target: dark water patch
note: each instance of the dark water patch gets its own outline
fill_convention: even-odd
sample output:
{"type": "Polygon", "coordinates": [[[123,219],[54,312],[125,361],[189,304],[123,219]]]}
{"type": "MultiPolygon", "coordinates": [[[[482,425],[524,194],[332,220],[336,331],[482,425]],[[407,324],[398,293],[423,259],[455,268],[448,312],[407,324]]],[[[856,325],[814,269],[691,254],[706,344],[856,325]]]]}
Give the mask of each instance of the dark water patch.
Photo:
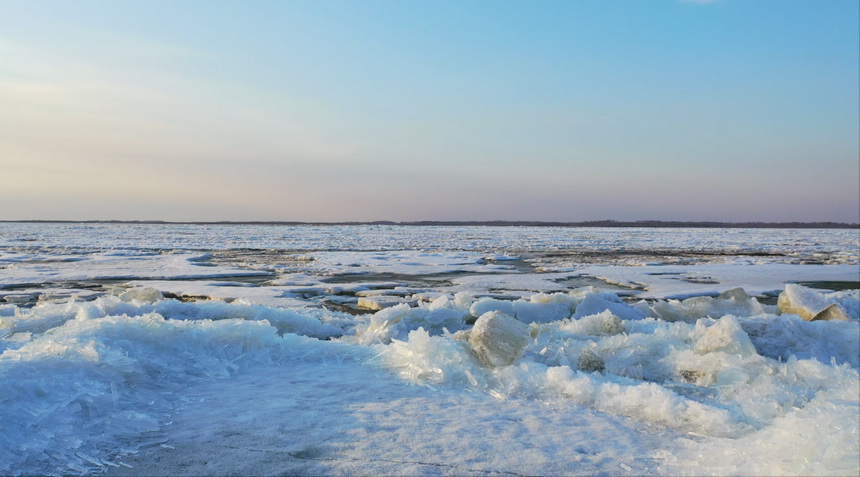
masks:
{"type": "MultiPolygon", "coordinates": [[[[110,278],[95,278],[84,280],[55,281],[35,283],[0,284],[0,304],[13,304],[28,308],[43,302],[54,302],[66,300],[73,298],[77,301],[90,301],[102,296],[109,295],[117,296],[129,288],[128,282],[134,280],[146,281],[151,280],[162,280],[158,277],[112,277],[110,278]]],[[[265,284],[272,279],[275,275],[255,273],[247,275],[211,277],[190,277],[170,278],[165,280],[172,282],[195,281],[205,280],[217,283],[221,283],[225,286],[241,286],[256,287],[265,284]]],[[[162,291],[163,295],[167,298],[173,298],[182,301],[196,301],[213,299],[208,296],[184,295],[177,295],[162,291]]]]}
{"type": "Polygon", "coordinates": [[[686,278],[683,278],[682,281],[695,284],[719,284],[720,282],[712,278],[708,277],[690,277],[686,278]]]}
{"type": "Polygon", "coordinates": [[[194,260],[195,265],[240,268],[242,269],[286,273],[302,271],[307,268],[308,263],[313,261],[302,255],[311,252],[305,251],[258,249],[233,249],[229,250],[209,250],[204,256],[194,260]]]}
{"type": "Polygon", "coordinates": [[[835,291],[839,291],[860,289],[860,281],[808,281],[806,282],[797,282],[797,284],[808,287],[817,289],[835,291]]]}
{"type": "MultiPolygon", "coordinates": [[[[585,265],[598,264],[604,265],[619,264],[624,264],[631,261],[646,262],[654,262],[653,265],[681,265],[693,263],[706,263],[721,260],[732,257],[747,257],[784,259],[790,255],[781,252],[757,250],[683,250],[661,249],[628,249],[620,248],[609,250],[570,250],[535,253],[531,254],[535,259],[554,260],[563,260],[585,265]]],[[[797,257],[793,262],[808,260],[826,262],[828,258],[810,257],[797,257]]]]}
{"type": "Polygon", "coordinates": [[[126,278],[106,278],[104,279],[94,279],[48,282],[30,283],[0,284],[0,290],[7,291],[37,289],[75,289],[98,290],[107,290],[113,287],[120,286],[130,279],[126,278]]]}
{"type": "Polygon", "coordinates": [[[10,294],[0,297],[0,303],[11,304],[24,307],[31,307],[38,303],[40,294],[37,292],[33,293],[20,293],[10,294]]]}
{"type": "Polygon", "coordinates": [[[534,264],[528,260],[523,258],[519,258],[517,259],[507,259],[503,260],[487,259],[482,259],[477,263],[484,265],[488,264],[497,265],[502,265],[510,268],[510,271],[518,273],[539,273],[534,264]]]}
{"type": "Polygon", "coordinates": [[[450,285],[450,280],[454,278],[466,276],[481,275],[473,272],[448,272],[446,273],[441,273],[417,275],[412,275],[396,273],[359,273],[339,274],[334,276],[321,278],[321,282],[328,284],[360,283],[373,282],[396,282],[408,287],[436,287],[444,285],[450,285]]]}
{"type": "Polygon", "coordinates": [[[205,295],[179,294],[174,293],[170,292],[162,292],[163,298],[168,299],[173,299],[185,303],[203,301],[222,301],[226,303],[230,303],[236,300],[232,298],[216,298],[211,296],[205,295]]]}
{"type": "Polygon", "coordinates": [[[596,287],[603,291],[609,291],[620,295],[645,290],[645,287],[640,287],[630,286],[609,282],[601,278],[587,275],[576,275],[560,279],[554,280],[557,283],[563,286],[568,290],[590,286],[596,287]]]}
{"type": "Polygon", "coordinates": [[[177,279],[172,279],[169,281],[191,281],[206,280],[214,282],[224,282],[222,286],[236,286],[236,283],[242,284],[248,286],[257,286],[266,285],[277,276],[273,273],[258,273],[253,274],[229,275],[214,277],[193,277],[177,279]]]}
{"type": "Polygon", "coordinates": [[[379,310],[374,310],[363,308],[359,308],[357,304],[357,299],[353,302],[334,300],[330,297],[326,297],[319,302],[322,307],[329,310],[344,312],[351,315],[362,315],[375,313],[379,310]]]}

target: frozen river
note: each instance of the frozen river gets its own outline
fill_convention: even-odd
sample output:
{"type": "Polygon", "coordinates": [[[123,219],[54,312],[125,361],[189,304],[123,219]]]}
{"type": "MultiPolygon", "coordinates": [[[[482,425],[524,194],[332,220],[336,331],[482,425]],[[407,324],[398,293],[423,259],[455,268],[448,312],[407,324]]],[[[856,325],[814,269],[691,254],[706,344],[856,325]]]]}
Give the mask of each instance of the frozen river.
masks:
{"type": "Polygon", "coordinates": [[[2,223],[0,227],[0,470],[5,474],[85,473],[198,475],[203,474],[593,475],[856,474],[859,468],[860,232],[854,230],[202,225],[2,223]],[[828,307],[842,319],[808,321],[828,307]]]}

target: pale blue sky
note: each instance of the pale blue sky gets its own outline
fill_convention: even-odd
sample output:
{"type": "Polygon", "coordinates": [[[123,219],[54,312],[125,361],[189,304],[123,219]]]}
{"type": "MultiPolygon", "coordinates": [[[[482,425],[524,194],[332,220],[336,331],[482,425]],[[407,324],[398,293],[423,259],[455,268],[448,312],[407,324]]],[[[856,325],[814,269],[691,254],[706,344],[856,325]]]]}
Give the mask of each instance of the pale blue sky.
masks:
{"type": "Polygon", "coordinates": [[[857,0],[575,1],[70,1],[0,1],[0,219],[306,220],[585,220],[860,221],[860,4],[857,0]]]}

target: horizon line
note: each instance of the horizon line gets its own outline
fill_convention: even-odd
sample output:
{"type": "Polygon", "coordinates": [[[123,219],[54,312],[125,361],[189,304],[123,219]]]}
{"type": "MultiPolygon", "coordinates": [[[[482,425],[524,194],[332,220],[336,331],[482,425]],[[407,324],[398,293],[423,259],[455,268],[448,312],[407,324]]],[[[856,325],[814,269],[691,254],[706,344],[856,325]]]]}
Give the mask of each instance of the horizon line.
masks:
{"type": "Polygon", "coordinates": [[[413,226],[492,226],[505,227],[520,226],[543,227],[606,227],[629,228],[643,227],[664,228],[816,228],[839,229],[860,229],[860,223],[824,221],[811,222],[801,221],[775,222],[750,221],[744,222],[640,220],[632,221],[622,221],[609,219],[585,221],[534,221],[512,220],[439,220],[393,221],[384,220],[372,221],[309,221],[257,220],[187,221],[98,219],[87,220],[46,219],[22,219],[18,220],[0,220],[0,223],[42,223],[117,224],[162,225],[256,225],[279,226],[338,226],[351,225],[360,226],[364,225],[413,226]]]}

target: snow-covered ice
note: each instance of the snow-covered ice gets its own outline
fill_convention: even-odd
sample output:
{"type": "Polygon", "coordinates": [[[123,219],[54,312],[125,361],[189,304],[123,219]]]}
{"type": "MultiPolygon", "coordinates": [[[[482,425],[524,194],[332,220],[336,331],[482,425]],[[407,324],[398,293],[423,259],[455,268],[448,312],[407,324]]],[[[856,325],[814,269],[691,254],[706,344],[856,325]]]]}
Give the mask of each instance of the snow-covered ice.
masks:
{"type": "Polygon", "coordinates": [[[856,475],[860,470],[860,237],[857,230],[574,229],[513,227],[295,227],[93,224],[0,224],[0,474],[225,475],[229,474],[436,475],[856,475]],[[359,299],[391,300],[390,306],[372,312],[357,306],[359,299]],[[826,309],[839,310],[845,320],[809,320],[826,309]]]}

